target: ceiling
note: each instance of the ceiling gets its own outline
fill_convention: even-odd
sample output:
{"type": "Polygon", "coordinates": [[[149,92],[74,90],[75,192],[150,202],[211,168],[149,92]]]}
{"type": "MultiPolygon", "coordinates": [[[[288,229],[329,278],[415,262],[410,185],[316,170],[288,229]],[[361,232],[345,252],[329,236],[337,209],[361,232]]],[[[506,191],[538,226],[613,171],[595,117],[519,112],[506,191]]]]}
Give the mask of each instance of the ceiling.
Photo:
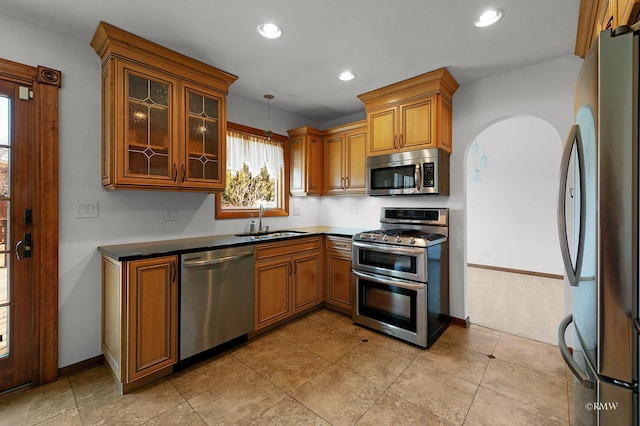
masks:
{"type": "Polygon", "coordinates": [[[573,54],[580,0],[400,0],[235,0],[115,0],[103,1],[79,0],[0,0],[0,13],[73,37],[89,44],[99,21],[103,21],[238,76],[238,80],[229,88],[232,94],[258,102],[267,102],[262,96],[267,93],[276,95],[270,106],[321,123],[364,111],[358,95],[445,66],[461,84],[552,59],[573,54]],[[477,29],[472,23],[482,11],[490,7],[503,8],[506,16],[494,26],[477,29]],[[256,26],[269,20],[283,27],[283,36],[275,41],[258,36],[256,26]],[[356,72],[357,78],[349,82],[339,81],[337,75],[346,69],[356,72]]]}

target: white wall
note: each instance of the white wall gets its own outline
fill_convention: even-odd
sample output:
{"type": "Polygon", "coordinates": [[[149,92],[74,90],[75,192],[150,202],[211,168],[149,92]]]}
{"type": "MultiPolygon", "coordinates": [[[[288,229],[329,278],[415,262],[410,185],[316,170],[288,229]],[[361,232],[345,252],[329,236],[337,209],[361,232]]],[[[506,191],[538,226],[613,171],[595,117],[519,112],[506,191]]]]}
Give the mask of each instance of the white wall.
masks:
{"type": "MultiPolygon", "coordinates": [[[[215,221],[213,195],[134,191],[105,192],[100,185],[100,68],[98,58],[87,41],[79,41],[0,15],[0,57],[33,66],[40,64],[63,71],[63,80],[60,95],[60,146],[59,341],[59,366],[63,367],[100,354],[100,259],[96,246],[128,242],[237,232],[246,228],[247,220],[215,221]],[[99,216],[95,219],[75,219],[74,214],[75,200],[94,200],[99,202],[99,216]],[[163,222],[163,207],[179,207],[180,221],[163,222]]],[[[465,196],[464,157],[469,144],[484,127],[501,117],[516,114],[530,114],[547,120],[562,135],[572,122],[572,92],[579,60],[567,57],[510,73],[466,84],[454,96],[454,153],[451,158],[451,197],[379,198],[358,197],[318,199],[313,197],[292,199],[292,204],[300,207],[301,215],[284,218],[268,218],[272,228],[296,226],[329,225],[371,228],[378,226],[378,213],[380,205],[445,206],[451,208],[451,314],[464,319],[468,312],[465,299],[465,196]],[[350,206],[357,206],[359,213],[351,214],[350,206]]],[[[264,101],[259,93],[257,102],[236,97],[230,87],[228,120],[256,127],[264,128],[264,101]]],[[[286,129],[314,123],[277,110],[272,104],[273,131],[284,133],[286,129]]],[[[227,70],[238,74],[242,79],[242,70],[227,70]]]]}
{"type": "Polygon", "coordinates": [[[502,267],[513,269],[562,275],[563,269],[557,233],[557,222],[555,213],[558,199],[559,167],[562,154],[562,141],[557,131],[544,121],[535,117],[516,116],[494,123],[483,131],[476,139],[477,156],[469,149],[466,163],[467,188],[467,231],[468,263],[502,267]],[[482,167],[481,155],[486,155],[489,159],[487,168],[482,167]],[[480,180],[474,180],[472,172],[476,168],[480,180]]]}

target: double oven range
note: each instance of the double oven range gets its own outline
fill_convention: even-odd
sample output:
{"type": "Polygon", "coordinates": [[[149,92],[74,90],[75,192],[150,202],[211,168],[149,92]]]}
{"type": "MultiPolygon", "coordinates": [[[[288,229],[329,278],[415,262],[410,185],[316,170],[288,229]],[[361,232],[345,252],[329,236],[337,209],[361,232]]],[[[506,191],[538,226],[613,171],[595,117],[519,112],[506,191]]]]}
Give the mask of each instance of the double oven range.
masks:
{"type": "Polygon", "coordinates": [[[448,209],[426,208],[383,208],[380,213],[381,229],[354,234],[352,245],[352,266],[353,318],[354,322],[425,348],[430,346],[442,334],[449,324],[449,259],[448,236],[448,209]]]}

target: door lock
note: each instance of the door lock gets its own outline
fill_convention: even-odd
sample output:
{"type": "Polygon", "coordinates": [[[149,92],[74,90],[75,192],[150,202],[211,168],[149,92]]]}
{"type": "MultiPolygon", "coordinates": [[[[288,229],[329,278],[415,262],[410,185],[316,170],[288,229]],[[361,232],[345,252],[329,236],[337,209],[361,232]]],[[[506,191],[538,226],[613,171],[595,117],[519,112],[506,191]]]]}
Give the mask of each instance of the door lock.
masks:
{"type": "Polygon", "coordinates": [[[32,253],[32,237],[31,233],[24,233],[24,239],[17,242],[15,249],[16,257],[18,260],[22,260],[22,257],[26,258],[30,258],[32,253]],[[21,258],[20,253],[20,246],[22,246],[23,255],[21,258]]]}

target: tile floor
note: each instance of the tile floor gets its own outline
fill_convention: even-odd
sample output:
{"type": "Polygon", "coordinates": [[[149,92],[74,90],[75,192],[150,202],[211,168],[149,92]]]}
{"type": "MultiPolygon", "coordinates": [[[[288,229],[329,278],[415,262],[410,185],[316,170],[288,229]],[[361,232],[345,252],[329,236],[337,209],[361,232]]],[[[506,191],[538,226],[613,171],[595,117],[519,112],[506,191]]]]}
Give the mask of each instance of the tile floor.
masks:
{"type": "Polygon", "coordinates": [[[476,326],[466,329],[452,325],[430,349],[423,350],[353,324],[348,316],[323,309],[125,396],[119,394],[106,366],[97,367],[61,380],[0,400],[0,424],[25,425],[92,425],[96,424],[199,425],[243,424],[256,425],[569,425],[567,371],[556,347],[476,326]]]}

